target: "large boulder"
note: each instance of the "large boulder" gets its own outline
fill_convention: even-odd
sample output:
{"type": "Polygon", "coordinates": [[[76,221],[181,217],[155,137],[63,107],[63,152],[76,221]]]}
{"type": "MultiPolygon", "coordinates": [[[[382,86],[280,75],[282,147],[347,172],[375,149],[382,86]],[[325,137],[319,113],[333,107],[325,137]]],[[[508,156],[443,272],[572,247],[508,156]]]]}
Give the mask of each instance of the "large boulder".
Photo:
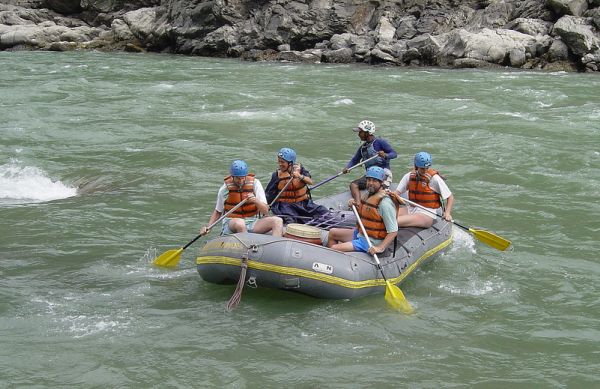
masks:
{"type": "Polygon", "coordinates": [[[588,0],[547,0],[549,5],[554,11],[554,12],[560,16],[567,15],[577,16],[581,16],[588,8],[588,0]]]}
{"type": "Polygon", "coordinates": [[[523,18],[517,18],[507,24],[506,28],[520,32],[528,35],[535,36],[539,36],[548,35],[553,25],[551,22],[547,22],[539,19],[523,18]]]}
{"type": "MultiPolygon", "coordinates": [[[[478,33],[474,33],[461,29],[450,34],[448,38],[448,42],[440,52],[440,58],[443,62],[452,63],[455,59],[464,58],[469,58],[491,63],[496,64],[507,65],[511,65],[511,58],[521,58],[524,55],[533,55],[537,52],[538,41],[532,36],[511,30],[501,29],[489,30],[491,29],[484,29],[478,33]]],[[[516,59],[512,62],[520,61],[516,59]]]]}
{"type": "Polygon", "coordinates": [[[598,49],[599,47],[599,40],[594,31],[589,19],[566,15],[558,20],[554,25],[552,34],[560,37],[564,43],[568,46],[572,53],[578,56],[582,56],[598,49]]]}

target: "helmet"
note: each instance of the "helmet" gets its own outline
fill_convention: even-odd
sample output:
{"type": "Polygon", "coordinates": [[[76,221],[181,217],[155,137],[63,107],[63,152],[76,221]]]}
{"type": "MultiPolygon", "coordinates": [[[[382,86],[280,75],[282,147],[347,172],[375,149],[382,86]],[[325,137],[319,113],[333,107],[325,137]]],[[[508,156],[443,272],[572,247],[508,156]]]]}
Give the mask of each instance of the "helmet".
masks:
{"type": "Polygon", "coordinates": [[[376,166],[372,166],[367,169],[366,173],[366,177],[369,178],[373,178],[383,182],[385,178],[385,172],[383,168],[376,166]]]}
{"type": "Polygon", "coordinates": [[[280,157],[284,160],[290,163],[294,163],[296,159],[296,153],[293,149],[284,147],[280,149],[278,153],[278,157],[280,157]]]}
{"type": "Polygon", "coordinates": [[[372,121],[366,120],[364,120],[359,123],[357,127],[352,130],[356,132],[363,131],[373,134],[374,133],[376,129],[375,125],[372,121]]]}
{"type": "Polygon", "coordinates": [[[235,177],[243,177],[247,175],[248,173],[248,166],[246,162],[242,160],[236,160],[234,161],[233,161],[230,167],[230,174],[235,177]]]}
{"type": "Polygon", "coordinates": [[[419,168],[429,168],[432,164],[432,158],[430,154],[426,152],[422,151],[417,153],[414,158],[414,165],[419,168]]]}

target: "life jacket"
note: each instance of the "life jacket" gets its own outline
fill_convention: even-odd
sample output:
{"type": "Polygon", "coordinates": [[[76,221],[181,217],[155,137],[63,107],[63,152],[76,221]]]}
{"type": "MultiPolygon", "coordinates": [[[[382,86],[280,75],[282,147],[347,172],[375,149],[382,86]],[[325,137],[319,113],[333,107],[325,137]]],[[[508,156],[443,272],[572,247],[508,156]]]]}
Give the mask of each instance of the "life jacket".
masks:
{"type": "MultiPolygon", "coordinates": [[[[292,182],[287,186],[286,190],[282,192],[280,196],[277,200],[278,202],[295,203],[303,201],[309,198],[307,185],[302,180],[298,179],[292,179],[292,182]]],[[[291,177],[290,172],[281,172],[279,169],[277,172],[279,180],[277,187],[280,192],[283,189],[291,177]]]]}
{"type": "MultiPolygon", "coordinates": [[[[254,194],[254,174],[248,174],[242,187],[238,187],[234,182],[232,176],[225,177],[224,182],[227,188],[228,192],[224,205],[224,212],[226,213],[246,198],[254,194]]],[[[231,218],[245,218],[254,216],[258,213],[258,209],[255,204],[246,203],[228,216],[231,218]]]]}
{"type": "MultiPolygon", "coordinates": [[[[382,217],[378,211],[378,207],[383,198],[388,196],[386,192],[380,190],[379,192],[367,198],[366,200],[361,198],[361,203],[357,209],[361,220],[369,237],[376,239],[384,239],[388,234],[382,217]]],[[[359,226],[357,223],[357,228],[361,231],[359,226]]]]}
{"type": "Polygon", "coordinates": [[[424,175],[417,175],[416,171],[411,172],[408,185],[409,199],[410,200],[428,208],[435,209],[442,207],[440,195],[429,186],[430,181],[436,174],[439,175],[438,171],[429,168],[424,175]]]}
{"type": "MultiPolygon", "coordinates": [[[[372,157],[377,154],[377,152],[374,148],[374,143],[375,139],[371,142],[365,142],[360,146],[360,150],[361,156],[363,161],[368,159],[372,157]]],[[[376,166],[380,166],[378,162],[380,158],[376,158],[364,164],[364,166],[367,170],[369,167],[376,166]]]]}

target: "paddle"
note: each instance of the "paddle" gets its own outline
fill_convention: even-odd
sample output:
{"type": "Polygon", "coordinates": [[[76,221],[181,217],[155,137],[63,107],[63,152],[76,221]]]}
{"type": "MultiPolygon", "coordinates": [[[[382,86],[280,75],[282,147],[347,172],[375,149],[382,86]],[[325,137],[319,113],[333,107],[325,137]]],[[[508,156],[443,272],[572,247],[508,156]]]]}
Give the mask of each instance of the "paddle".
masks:
{"type": "MultiPolygon", "coordinates": [[[[403,311],[405,313],[412,313],[413,309],[398,286],[391,284],[389,280],[386,278],[377,254],[372,254],[377,266],[381,273],[383,278],[386,283],[386,288],[385,299],[388,303],[391,306],[395,309],[403,311]]],[[[352,209],[356,217],[362,233],[367,241],[369,248],[373,246],[367,233],[355,206],[352,203],[352,209]]]]}
{"type": "MultiPolygon", "coordinates": [[[[313,190],[333,180],[343,174],[345,173],[342,171],[333,176],[330,177],[316,184],[308,189],[313,190]]],[[[349,168],[348,169],[346,173],[354,169],[355,168],[360,166],[380,156],[376,154],[376,155],[373,156],[349,168]]]]}
{"type": "MultiPolygon", "coordinates": [[[[479,230],[472,228],[464,226],[456,222],[452,221],[451,222],[464,230],[465,230],[471,233],[480,241],[488,245],[501,251],[505,251],[511,244],[511,241],[508,240],[492,233],[484,230],[479,230]]],[[[412,205],[420,208],[436,216],[441,218],[441,216],[427,208],[410,200],[402,198],[402,200],[412,205]]]]}
{"type": "Polygon", "coordinates": [[[175,267],[179,263],[182,251],[188,247],[201,237],[207,234],[210,229],[215,225],[221,221],[230,214],[246,203],[249,198],[246,198],[221,216],[215,221],[208,226],[206,233],[197,235],[194,239],[181,248],[177,249],[169,250],[165,252],[158,257],[153,261],[153,265],[170,268],[175,267]]]}

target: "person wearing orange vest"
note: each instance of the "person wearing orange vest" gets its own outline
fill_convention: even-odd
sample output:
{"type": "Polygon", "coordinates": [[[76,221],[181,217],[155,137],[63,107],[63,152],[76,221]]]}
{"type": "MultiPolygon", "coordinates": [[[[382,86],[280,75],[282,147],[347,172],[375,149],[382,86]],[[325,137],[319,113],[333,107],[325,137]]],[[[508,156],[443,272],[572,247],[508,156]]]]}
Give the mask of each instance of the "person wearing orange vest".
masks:
{"type": "MultiPolygon", "coordinates": [[[[447,221],[452,221],[451,213],[454,201],[454,197],[444,180],[437,171],[431,168],[432,162],[432,158],[430,154],[422,151],[416,154],[414,158],[414,170],[404,175],[396,189],[396,193],[401,196],[407,196],[408,199],[422,206],[430,209],[447,221]],[[443,201],[447,203],[443,207],[443,201]]],[[[432,226],[435,220],[435,216],[428,212],[417,207],[408,206],[400,209],[398,215],[398,227],[417,227],[428,228],[432,226]]]]}
{"type": "Polygon", "coordinates": [[[366,176],[367,195],[361,198],[358,204],[353,198],[349,200],[349,206],[354,205],[356,206],[362,222],[372,244],[371,248],[358,227],[353,229],[341,228],[330,228],[327,246],[338,251],[359,251],[373,254],[382,253],[395,238],[398,230],[397,219],[397,206],[384,188],[385,172],[383,168],[374,166],[367,169],[366,176]]]}
{"type": "Polygon", "coordinates": [[[274,202],[271,207],[271,211],[284,219],[285,223],[303,223],[328,212],[327,208],[316,204],[311,200],[308,185],[312,185],[313,181],[309,172],[301,165],[296,163],[296,153],[292,148],[284,148],[280,149],[277,155],[278,161],[278,170],[273,173],[271,179],[266,188],[266,196],[269,203],[274,202]],[[286,185],[291,178],[292,182],[286,185]]]}
{"type": "Polygon", "coordinates": [[[207,225],[201,228],[200,233],[205,234],[209,231],[208,226],[215,222],[220,216],[233,208],[243,200],[248,198],[245,204],[237,209],[227,217],[223,219],[221,234],[228,234],[240,232],[267,233],[271,231],[273,236],[281,237],[283,233],[283,222],[281,218],[274,216],[259,218],[260,214],[266,215],[269,211],[264,190],[260,181],[248,172],[248,166],[244,160],[234,160],[230,167],[230,175],[225,177],[223,185],[219,189],[215,208],[207,225]]]}

